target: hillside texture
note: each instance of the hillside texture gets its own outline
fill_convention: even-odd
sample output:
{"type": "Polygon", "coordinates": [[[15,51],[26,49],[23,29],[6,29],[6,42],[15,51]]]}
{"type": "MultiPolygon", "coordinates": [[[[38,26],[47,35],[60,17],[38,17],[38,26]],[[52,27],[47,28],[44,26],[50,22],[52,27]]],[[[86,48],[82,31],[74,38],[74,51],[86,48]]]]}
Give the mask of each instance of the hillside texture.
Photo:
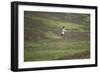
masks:
{"type": "Polygon", "coordinates": [[[63,13],[45,12],[40,12],[24,11],[24,51],[24,61],[33,61],[50,60],[55,60],[72,59],[82,59],[89,58],[90,56],[90,34],[90,16],[89,14],[85,14],[69,13],[63,13]],[[64,36],[63,38],[60,33],[63,26],[64,26],[67,31],[64,36]]]}

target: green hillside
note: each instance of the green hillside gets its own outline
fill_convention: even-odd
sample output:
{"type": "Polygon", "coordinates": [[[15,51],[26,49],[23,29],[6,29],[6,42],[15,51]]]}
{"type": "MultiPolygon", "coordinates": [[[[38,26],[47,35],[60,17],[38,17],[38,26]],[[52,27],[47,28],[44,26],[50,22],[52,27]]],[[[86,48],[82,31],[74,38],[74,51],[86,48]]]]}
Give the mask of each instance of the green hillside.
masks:
{"type": "Polygon", "coordinates": [[[24,11],[24,43],[25,47],[24,58],[25,61],[45,60],[49,60],[66,59],[72,59],[89,58],[90,51],[89,49],[90,45],[89,44],[90,20],[90,16],[89,14],[85,14],[69,13],[63,13],[45,12],[40,12],[24,11]],[[64,25],[67,31],[65,34],[65,37],[63,37],[60,35],[61,29],[64,25]]]}

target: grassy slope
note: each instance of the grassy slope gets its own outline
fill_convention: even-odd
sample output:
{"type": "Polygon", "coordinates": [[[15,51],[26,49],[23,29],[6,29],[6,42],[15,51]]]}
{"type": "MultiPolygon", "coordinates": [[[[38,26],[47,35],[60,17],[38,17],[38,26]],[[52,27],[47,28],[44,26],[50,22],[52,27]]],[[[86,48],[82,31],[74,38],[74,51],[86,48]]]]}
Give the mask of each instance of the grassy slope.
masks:
{"type": "Polygon", "coordinates": [[[27,13],[26,12],[25,19],[25,41],[24,46],[25,44],[24,48],[25,46],[24,59],[26,61],[35,61],[39,60],[37,61],[44,60],[56,60],[60,59],[58,60],[67,59],[78,59],[89,58],[90,56],[89,57],[90,53],[89,51],[90,49],[89,45],[89,41],[88,37],[89,39],[88,33],[84,33],[86,34],[85,38],[83,34],[82,37],[80,34],[76,34],[76,38],[74,35],[73,37],[73,32],[69,34],[72,36],[69,38],[67,37],[68,35],[65,36],[65,38],[63,38],[58,34],[59,28],[62,28],[60,27],[65,26],[67,30],[78,32],[82,32],[80,33],[84,34],[82,33],[87,31],[81,28],[85,27],[86,27],[86,26],[76,23],[69,22],[59,18],[59,21],[58,19],[58,15],[56,16],[52,16],[48,14],[42,13],[44,14],[37,13],[39,14],[33,13],[30,15],[27,13]],[[78,37],[80,36],[81,38],[79,39],[78,37]]]}
{"type": "Polygon", "coordinates": [[[76,41],[71,42],[67,42],[63,40],[64,41],[53,41],[49,42],[51,41],[46,41],[34,43],[30,42],[30,44],[28,41],[27,46],[27,48],[25,50],[25,61],[29,61],[42,60],[51,60],[66,59],[76,59],[89,58],[89,42],[85,41],[80,41],[76,42],[76,41]]]}

